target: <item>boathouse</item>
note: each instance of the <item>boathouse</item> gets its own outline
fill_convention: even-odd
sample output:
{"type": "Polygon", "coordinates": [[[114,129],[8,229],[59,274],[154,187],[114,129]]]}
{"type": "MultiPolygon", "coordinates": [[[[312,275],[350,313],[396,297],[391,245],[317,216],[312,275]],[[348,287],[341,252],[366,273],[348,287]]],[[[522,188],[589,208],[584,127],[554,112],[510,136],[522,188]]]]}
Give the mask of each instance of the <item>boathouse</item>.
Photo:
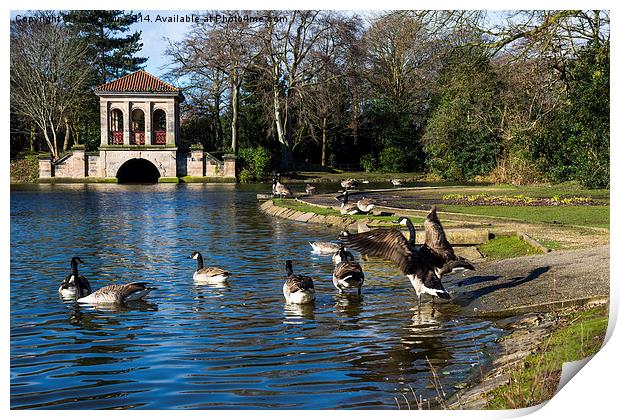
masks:
{"type": "Polygon", "coordinates": [[[235,181],[235,156],[225,154],[221,160],[204,151],[201,145],[194,145],[188,150],[179,149],[178,145],[180,138],[180,104],[184,99],[181,90],[143,70],[140,70],[97,87],[94,92],[99,97],[101,141],[97,152],[85,152],[84,147],[78,145],[55,162],[48,156],[39,159],[40,179],[95,180],[116,180],[120,182],[157,182],[176,181],[184,177],[196,181],[212,179],[235,181]]]}

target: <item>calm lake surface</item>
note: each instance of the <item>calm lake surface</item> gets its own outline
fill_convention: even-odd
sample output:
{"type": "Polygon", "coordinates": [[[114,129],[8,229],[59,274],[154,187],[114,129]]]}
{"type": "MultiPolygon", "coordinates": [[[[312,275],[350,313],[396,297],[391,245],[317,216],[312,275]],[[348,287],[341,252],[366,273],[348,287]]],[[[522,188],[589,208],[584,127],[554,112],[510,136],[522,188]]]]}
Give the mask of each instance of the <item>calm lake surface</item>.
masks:
{"type": "Polygon", "coordinates": [[[256,192],[268,192],[271,186],[201,185],[99,185],[14,186],[11,191],[11,408],[98,409],[125,408],[160,409],[309,409],[359,408],[396,409],[395,397],[406,407],[403,392],[413,404],[410,386],[425,398],[435,398],[431,362],[448,397],[495,347],[493,342],[502,332],[488,321],[462,317],[453,304],[424,305],[418,313],[417,299],[408,281],[387,263],[379,260],[361,262],[367,277],[362,300],[337,297],[331,281],[332,257],[312,255],[308,240],[335,240],[338,230],[272,218],[258,211],[256,192]],[[99,308],[63,301],[56,292],[62,279],[70,272],[70,257],[79,255],[85,262],[79,269],[95,289],[114,282],[148,281],[157,287],[144,302],[116,308],[99,308]],[[296,272],[313,276],[317,293],[316,304],[305,307],[286,305],[282,294],[285,260],[291,258],[296,272]],[[195,284],[192,278],[196,262],[187,258],[194,249],[203,253],[206,265],[216,265],[234,272],[226,288],[195,284]]]}

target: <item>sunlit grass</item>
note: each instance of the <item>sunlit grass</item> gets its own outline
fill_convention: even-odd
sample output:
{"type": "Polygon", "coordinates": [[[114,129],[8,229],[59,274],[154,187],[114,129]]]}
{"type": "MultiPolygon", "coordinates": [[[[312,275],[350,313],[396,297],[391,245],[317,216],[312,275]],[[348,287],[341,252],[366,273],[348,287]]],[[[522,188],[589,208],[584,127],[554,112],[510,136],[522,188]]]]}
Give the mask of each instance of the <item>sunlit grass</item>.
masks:
{"type": "Polygon", "coordinates": [[[526,222],[538,222],[555,224],[609,228],[610,222],[610,206],[534,206],[530,207],[526,206],[477,206],[442,204],[437,206],[441,211],[472,214],[484,216],[490,216],[501,217],[525,221],[526,222]]]}
{"type": "Polygon", "coordinates": [[[532,246],[526,242],[520,239],[516,236],[500,236],[478,246],[478,249],[484,257],[493,260],[511,258],[542,253],[542,251],[532,246]]]}
{"type": "Polygon", "coordinates": [[[487,409],[511,409],[531,406],[539,404],[552,398],[556,391],[563,363],[583,359],[596,353],[600,348],[606,332],[608,320],[607,308],[597,308],[592,310],[572,315],[567,325],[555,331],[544,344],[541,351],[525,358],[523,368],[513,372],[509,383],[492,391],[488,395],[487,409]]]}

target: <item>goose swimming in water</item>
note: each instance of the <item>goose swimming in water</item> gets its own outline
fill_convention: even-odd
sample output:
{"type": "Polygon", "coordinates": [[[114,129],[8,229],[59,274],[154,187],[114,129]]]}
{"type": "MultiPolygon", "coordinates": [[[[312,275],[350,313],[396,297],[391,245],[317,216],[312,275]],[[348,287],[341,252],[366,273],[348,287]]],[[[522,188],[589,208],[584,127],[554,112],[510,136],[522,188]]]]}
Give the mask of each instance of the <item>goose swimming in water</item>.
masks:
{"type": "Polygon", "coordinates": [[[84,297],[77,299],[77,303],[102,304],[122,304],[127,302],[140,300],[155,288],[147,287],[148,282],[132,282],[125,284],[114,284],[105,286],[90,294],[84,297]]]}
{"type": "Polygon", "coordinates": [[[292,261],[288,259],[285,264],[287,275],[283,288],[283,293],[287,302],[288,303],[301,304],[310,303],[315,300],[315,292],[312,277],[293,274],[292,261]]]}
{"type": "Polygon", "coordinates": [[[90,294],[92,291],[91,287],[88,281],[84,276],[80,276],[78,272],[78,263],[85,263],[78,257],[73,257],[71,260],[71,272],[62,282],[59,288],[59,292],[63,298],[72,298],[85,296],[90,294]]]}
{"type": "Polygon", "coordinates": [[[441,282],[441,275],[446,273],[458,267],[469,269],[474,269],[473,265],[465,259],[450,253],[451,247],[445,238],[445,234],[436,216],[434,207],[425,223],[426,242],[422,245],[415,246],[415,230],[410,220],[404,216],[399,219],[399,224],[406,226],[411,234],[408,241],[398,229],[378,229],[366,232],[340,237],[341,242],[347,246],[369,255],[381,257],[388,259],[394,263],[404,275],[408,277],[418,297],[418,303],[421,304],[422,295],[427,294],[445,299],[451,299],[441,282]]]}
{"type": "Polygon", "coordinates": [[[312,248],[314,253],[323,254],[333,254],[339,250],[340,246],[339,244],[333,242],[321,241],[316,241],[314,242],[309,242],[312,248]]]}
{"type": "Polygon", "coordinates": [[[346,251],[344,247],[341,247],[338,253],[340,262],[338,262],[335,266],[332,279],[334,285],[339,291],[341,293],[347,289],[352,289],[357,288],[358,295],[361,295],[361,291],[364,280],[364,274],[360,264],[354,261],[353,255],[350,251],[346,251]]]}
{"type": "Polygon", "coordinates": [[[230,275],[228,271],[215,267],[204,267],[204,261],[202,256],[200,252],[194,251],[189,258],[197,260],[197,268],[193,275],[193,280],[202,282],[215,283],[225,283],[230,275]]]}

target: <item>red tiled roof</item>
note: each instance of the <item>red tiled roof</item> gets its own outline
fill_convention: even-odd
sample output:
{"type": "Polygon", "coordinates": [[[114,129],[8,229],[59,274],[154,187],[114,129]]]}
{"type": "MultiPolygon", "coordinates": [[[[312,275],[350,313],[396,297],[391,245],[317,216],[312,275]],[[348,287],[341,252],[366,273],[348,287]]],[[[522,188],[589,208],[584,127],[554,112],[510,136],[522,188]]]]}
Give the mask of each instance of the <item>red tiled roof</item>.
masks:
{"type": "Polygon", "coordinates": [[[181,90],[143,70],[140,70],[124,76],[120,78],[99,86],[94,90],[97,92],[144,92],[166,92],[177,93],[181,90]]]}

